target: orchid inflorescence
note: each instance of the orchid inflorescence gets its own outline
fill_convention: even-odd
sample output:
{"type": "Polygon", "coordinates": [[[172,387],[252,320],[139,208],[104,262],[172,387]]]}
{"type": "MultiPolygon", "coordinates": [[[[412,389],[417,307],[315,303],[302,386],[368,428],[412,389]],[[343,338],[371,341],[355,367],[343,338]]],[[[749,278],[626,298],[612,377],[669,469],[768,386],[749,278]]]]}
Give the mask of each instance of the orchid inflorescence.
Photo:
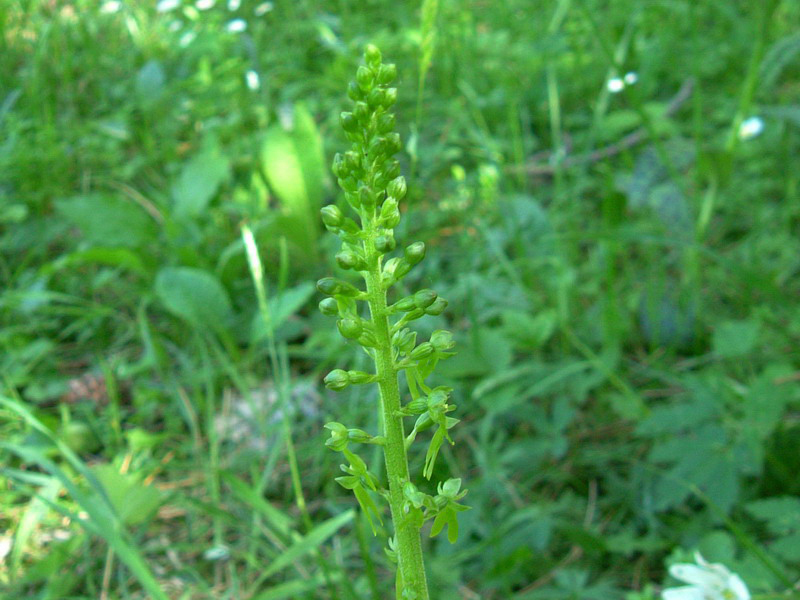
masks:
{"type": "Polygon", "coordinates": [[[376,493],[388,501],[395,530],[386,553],[398,564],[396,587],[398,599],[428,600],[428,593],[419,532],[426,520],[433,519],[431,537],[439,534],[446,526],[451,543],[458,535],[457,513],[468,508],[458,503],[465,494],[459,478],[439,483],[436,496],[424,493],[410,480],[407,451],[420,433],[433,429],[422,473],[428,481],[432,476],[436,458],[444,441],[454,443],[448,431],[459,421],[447,415],[457,408],[450,401],[451,387],[430,387],[426,382],[439,361],[452,355],[453,336],[445,330],[435,330],[428,341],[417,344],[417,334],[406,326],[426,315],[440,315],[448,304],[431,289],[422,289],[389,305],[386,294],[425,258],[425,243],[414,242],[392,256],[397,247],[393,231],[401,220],[399,205],[408,190],[395,155],[402,147],[391,109],[397,99],[397,89],[389,86],[396,76],[396,66],[383,63],[379,49],[370,44],[365,50],[365,64],[357,68],[356,81],[349,84],[348,95],[355,104],[352,110],[340,114],[340,123],[352,146],[349,151],[335,156],[332,168],[347,202],[359,219],[348,218],[335,204],[321,209],[324,226],[343,240],[335,259],[341,268],[358,272],[366,283],[365,291],[344,280],[327,276],[317,283],[318,290],[329,297],[320,302],[321,313],[337,318],[337,328],[344,338],[357,342],[374,361],[375,373],[336,369],[325,376],[325,385],[336,392],[353,385],[378,383],[383,430],[377,437],[334,421],[325,425],[331,434],[326,446],[343,454],[348,463],[341,466],[345,474],[336,481],[354,493],[376,536],[383,519],[371,493],[376,493]],[[388,489],[369,471],[365,462],[349,448],[356,443],[379,445],[384,451],[388,489]],[[398,382],[399,371],[404,371],[411,399],[403,405],[398,382]],[[369,308],[369,318],[362,317],[358,302],[365,302],[369,308]],[[411,431],[405,435],[404,418],[415,418],[411,431]]]}

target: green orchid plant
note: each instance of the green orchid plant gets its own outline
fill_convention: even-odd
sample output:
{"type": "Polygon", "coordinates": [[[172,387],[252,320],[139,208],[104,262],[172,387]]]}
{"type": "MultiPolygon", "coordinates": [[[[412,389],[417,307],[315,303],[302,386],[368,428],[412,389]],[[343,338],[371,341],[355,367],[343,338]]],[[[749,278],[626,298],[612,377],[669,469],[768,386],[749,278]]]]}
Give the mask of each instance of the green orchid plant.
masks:
{"type": "Polygon", "coordinates": [[[397,89],[389,86],[396,77],[396,66],[383,63],[380,51],[371,44],[365,50],[365,64],[357,68],[356,81],[349,84],[348,95],[355,104],[352,111],[342,113],[339,121],[352,146],[349,151],[335,156],[332,169],[357,220],[346,216],[333,204],[321,209],[324,226],[342,239],[342,248],[335,258],[340,268],[357,272],[365,281],[365,290],[343,280],[326,276],[317,283],[318,290],[329,297],[320,302],[321,313],[337,318],[340,335],[359,344],[374,362],[375,373],[335,369],[324,378],[327,387],[338,392],[351,385],[378,384],[382,433],[375,436],[333,421],[325,426],[331,432],[326,446],[344,455],[343,474],[336,481],[354,493],[376,536],[383,522],[375,498],[382,498],[389,503],[393,530],[386,553],[397,564],[396,593],[399,600],[429,600],[420,532],[426,521],[433,520],[430,536],[436,536],[447,528],[449,540],[454,543],[458,535],[457,513],[469,508],[459,503],[466,493],[459,478],[438,483],[436,496],[423,493],[413,481],[409,473],[408,450],[422,432],[433,430],[423,467],[423,478],[431,480],[437,455],[444,441],[453,443],[449,431],[459,420],[447,415],[457,408],[449,402],[451,388],[426,384],[439,361],[452,355],[452,334],[443,330],[434,331],[428,341],[417,344],[417,335],[406,326],[426,315],[440,315],[448,303],[428,288],[390,303],[387,298],[394,286],[425,258],[425,243],[415,242],[398,252],[393,230],[401,220],[399,205],[408,189],[395,156],[402,146],[391,109],[397,99],[397,89]],[[383,448],[387,477],[384,484],[351,449],[352,444],[373,444],[383,448]],[[399,373],[404,370],[410,398],[403,404],[399,383],[399,373]],[[415,419],[410,431],[406,435],[405,419],[415,419]],[[368,304],[367,318],[359,303],[368,304]]]}

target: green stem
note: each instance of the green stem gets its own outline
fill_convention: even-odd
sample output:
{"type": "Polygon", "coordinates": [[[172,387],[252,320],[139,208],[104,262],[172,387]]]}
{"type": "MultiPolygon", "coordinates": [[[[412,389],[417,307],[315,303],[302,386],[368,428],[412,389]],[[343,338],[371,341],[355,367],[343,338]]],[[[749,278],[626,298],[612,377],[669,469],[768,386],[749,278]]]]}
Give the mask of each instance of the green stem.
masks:
{"type": "MultiPolygon", "coordinates": [[[[384,451],[388,482],[391,514],[394,525],[399,574],[404,587],[416,593],[416,600],[425,600],[429,599],[419,530],[403,511],[404,499],[402,483],[409,480],[408,463],[404,440],[404,429],[402,418],[397,414],[401,407],[399,386],[397,372],[394,365],[387,310],[386,291],[381,281],[381,263],[379,255],[373,250],[368,255],[369,270],[366,277],[368,302],[377,342],[374,358],[376,366],[386,442],[384,451]]],[[[402,588],[398,588],[398,593],[402,593],[402,588]]]]}

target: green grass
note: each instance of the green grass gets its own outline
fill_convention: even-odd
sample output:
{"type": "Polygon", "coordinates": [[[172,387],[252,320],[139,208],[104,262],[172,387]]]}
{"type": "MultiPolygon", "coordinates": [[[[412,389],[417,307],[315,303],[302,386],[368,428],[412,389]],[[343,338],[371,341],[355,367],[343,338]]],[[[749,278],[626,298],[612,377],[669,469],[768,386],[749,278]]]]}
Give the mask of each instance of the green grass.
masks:
{"type": "MultiPolygon", "coordinates": [[[[653,599],[668,581],[664,565],[689,558],[695,548],[739,573],[758,597],[775,597],[800,578],[799,347],[800,200],[796,159],[800,146],[800,10],[796,2],[612,1],[277,2],[256,17],[257,1],[159,13],[149,3],[123,2],[119,12],[102,12],[103,3],[8,0],[0,6],[0,546],[0,598],[220,598],[384,598],[394,586],[382,536],[374,538],[351,498],[332,481],[338,460],[323,445],[330,419],[378,430],[373,398],[361,388],[334,397],[320,384],[325,372],[343,364],[366,369],[366,357],[340,338],[317,309],[312,281],[335,270],[333,237],[323,233],[316,213],[321,204],[340,201],[327,168],[334,150],[346,146],[337,123],[343,92],[367,42],[376,42],[399,70],[398,125],[407,147],[401,155],[411,205],[397,238],[425,240],[430,254],[407,288],[433,287],[451,303],[446,314],[421,320],[422,336],[444,326],[455,332],[460,354],[442,365],[442,375],[458,391],[459,445],[441,450],[439,476],[463,477],[470,490],[457,545],[427,540],[430,585],[438,599],[653,599]],[[764,131],[752,139],[739,138],[743,120],[763,117],[764,131]],[[611,94],[606,83],[631,71],[639,81],[611,94]],[[670,113],[667,105],[690,79],[692,92],[670,113]],[[247,19],[244,34],[225,30],[233,18],[247,19]],[[258,90],[246,85],[250,69],[260,75],[258,90]]],[[[379,451],[363,456],[372,471],[382,470],[379,451]]]]}

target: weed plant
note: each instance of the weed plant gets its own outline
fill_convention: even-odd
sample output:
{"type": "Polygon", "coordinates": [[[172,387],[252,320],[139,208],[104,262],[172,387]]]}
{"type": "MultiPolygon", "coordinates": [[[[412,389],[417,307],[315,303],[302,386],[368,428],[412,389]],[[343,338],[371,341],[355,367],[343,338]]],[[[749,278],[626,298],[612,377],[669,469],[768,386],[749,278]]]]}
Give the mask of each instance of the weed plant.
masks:
{"type": "MultiPolygon", "coordinates": [[[[430,480],[463,477],[470,490],[454,544],[421,528],[428,592],[439,600],[652,600],[678,585],[675,565],[722,563],[746,583],[754,598],[789,597],[800,575],[800,430],[798,280],[800,205],[798,106],[800,6],[793,0],[751,2],[614,0],[339,2],[12,0],[0,3],[0,505],[0,598],[380,599],[390,596],[396,567],[383,550],[395,532],[383,445],[349,441],[351,428],[386,439],[377,381],[331,393],[321,381],[333,369],[377,375],[373,359],[315,309],[313,281],[332,272],[341,241],[325,232],[318,215],[336,196],[327,164],[349,139],[338,123],[344,90],[368,38],[397,62],[399,161],[410,182],[394,234],[405,243],[383,256],[383,268],[418,239],[428,255],[387,291],[387,308],[430,287],[450,302],[447,311],[413,321],[421,341],[450,330],[459,353],[438,363],[428,385],[457,389],[455,445],[442,442],[430,480]],[[325,422],[341,422],[353,452],[390,498],[360,482],[365,510],[332,477],[344,455],[324,448],[325,422]]],[[[367,299],[344,301],[346,333],[370,328],[369,295],[355,270],[336,273],[367,299]]],[[[435,425],[407,448],[409,482],[435,499],[424,459],[435,425]]],[[[430,396],[403,368],[398,383],[430,396]]],[[[361,233],[363,225],[343,196],[339,205],[361,233]]],[[[416,417],[397,416],[411,432],[416,417]]]]}

